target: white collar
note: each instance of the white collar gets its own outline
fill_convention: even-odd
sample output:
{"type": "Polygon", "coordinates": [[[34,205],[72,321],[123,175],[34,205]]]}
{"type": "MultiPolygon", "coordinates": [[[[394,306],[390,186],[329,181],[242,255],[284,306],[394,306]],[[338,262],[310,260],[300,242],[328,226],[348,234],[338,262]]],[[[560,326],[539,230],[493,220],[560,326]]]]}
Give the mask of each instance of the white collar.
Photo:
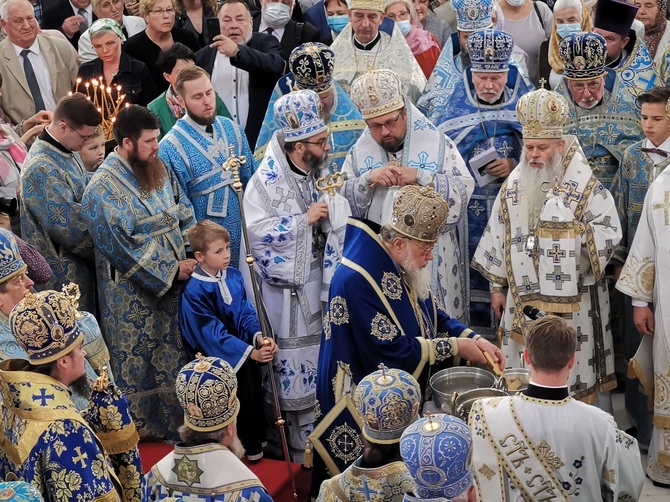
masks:
{"type": "Polygon", "coordinates": [[[645,148],[656,148],[660,150],[662,150],[668,153],[670,153],[670,135],[661,145],[657,146],[652,143],[649,139],[646,139],[645,144],[645,148]]]}
{"type": "MultiPolygon", "coordinates": [[[[27,49],[39,56],[41,52],[39,46],[38,39],[36,38],[32,45],[29,47],[27,49]]],[[[14,48],[17,58],[20,57],[21,53],[24,49],[23,47],[20,47],[15,44],[11,43],[14,48]]]]}
{"type": "Polygon", "coordinates": [[[566,385],[552,386],[541,384],[535,382],[531,379],[529,383],[537,387],[545,388],[550,389],[560,389],[568,387],[566,385]]]}

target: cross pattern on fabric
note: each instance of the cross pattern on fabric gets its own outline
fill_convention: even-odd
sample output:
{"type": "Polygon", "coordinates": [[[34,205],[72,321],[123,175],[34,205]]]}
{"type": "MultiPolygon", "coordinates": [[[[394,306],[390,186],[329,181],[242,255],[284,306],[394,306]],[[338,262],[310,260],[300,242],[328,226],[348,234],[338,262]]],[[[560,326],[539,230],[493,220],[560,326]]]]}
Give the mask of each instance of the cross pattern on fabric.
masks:
{"type": "Polygon", "coordinates": [[[512,199],[512,205],[518,205],[520,202],[519,196],[520,194],[519,188],[519,184],[518,180],[514,180],[512,184],[512,189],[505,189],[505,199],[512,199]]]}
{"type": "Polygon", "coordinates": [[[652,208],[653,210],[660,209],[664,209],[664,226],[670,225],[670,216],[668,212],[670,208],[670,191],[664,191],[664,202],[657,204],[653,204],[652,208]]]}
{"type": "Polygon", "coordinates": [[[492,247],[490,251],[486,251],[485,250],[484,255],[487,261],[486,262],[486,270],[490,270],[491,265],[500,266],[502,263],[502,261],[496,257],[497,251],[496,249],[492,247]]]}
{"type": "Polygon", "coordinates": [[[553,263],[558,264],[562,258],[566,258],[567,254],[566,251],[561,249],[560,244],[555,243],[551,246],[553,247],[545,252],[547,257],[552,258],[553,263]]]}
{"type": "Polygon", "coordinates": [[[554,282],[556,289],[560,291],[562,288],[563,283],[571,281],[571,274],[563,273],[560,266],[554,266],[554,271],[550,273],[546,274],[546,279],[549,281],[554,282]]]}
{"type": "Polygon", "coordinates": [[[280,198],[275,200],[271,202],[271,206],[277,210],[281,204],[284,211],[290,211],[291,209],[289,202],[294,199],[294,194],[292,190],[288,190],[286,194],[283,187],[277,187],[275,191],[279,194],[280,198]]]}

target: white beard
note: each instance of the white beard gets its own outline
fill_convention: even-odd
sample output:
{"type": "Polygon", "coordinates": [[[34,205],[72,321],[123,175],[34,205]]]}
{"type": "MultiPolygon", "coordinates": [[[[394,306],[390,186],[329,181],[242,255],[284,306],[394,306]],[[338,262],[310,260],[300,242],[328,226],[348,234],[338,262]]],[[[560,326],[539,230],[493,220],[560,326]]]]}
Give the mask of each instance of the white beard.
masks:
{"type": "Polygon", "coordinates": [[[405,280],[409,286],[410,290],[416,293],[419,299],[425,300],[429,297],[431,289],[431,268],[429,263],[425,268],[410,270],[412,259],[411,252],[411,248],[408,246],[403,262],[401,266],[405,274],[405,280]]]}
{"type": "Polygon", "coordinates": [[[244,457],[245,453],[245,449],[239,438],[236,433],[230,445],[227,447],[234,455],[240,459],[244,457]]]}
{"type": "Polygon", "coordinates": [[[524,156],[516,169],[520,174],[519,178],[523,193],[522,198],[528,210],[528,220],[530,228],[535,228],[540,218],[541,213],[547,198],[546,190],[552,188],[555,184],[555,177],[561,184],[563,177],[562,155],[557,151],[556,154],[547,162],[543,168],[535,168],[530,166],[524,156]]]}

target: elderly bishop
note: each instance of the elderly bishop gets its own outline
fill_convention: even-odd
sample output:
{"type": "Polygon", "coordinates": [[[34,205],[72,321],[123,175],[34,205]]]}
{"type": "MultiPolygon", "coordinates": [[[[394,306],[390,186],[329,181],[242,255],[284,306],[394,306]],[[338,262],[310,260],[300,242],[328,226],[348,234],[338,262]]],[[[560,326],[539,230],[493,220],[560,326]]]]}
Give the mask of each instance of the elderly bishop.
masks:
{"type": "MultiPolygon", "coordinates": [[[[569,389],[573,397],[592,403],[598,399],[598,393],[605,393],[617,385],[614,372],[607,288],[604,279],[605,266],[622,235],[614,200],[592,172],[575,136],[563,135],[563,128],[567,115],[567,104],[561,96],[554,92],[541,89],[522,96],[517,107],[517,114],[522,127],[524,143],[521,161],[503,184],[471,265],[489,280],[493,311],[502,321],[498,332],[509,367],[523,367],[524,337],[528,321],[522,310],[529,305],[563,316],[578,332],[578,344],[574,368],[570,374],[569,389]]],[[[608,408],[607,394],[598,405],[608,408]]]]}

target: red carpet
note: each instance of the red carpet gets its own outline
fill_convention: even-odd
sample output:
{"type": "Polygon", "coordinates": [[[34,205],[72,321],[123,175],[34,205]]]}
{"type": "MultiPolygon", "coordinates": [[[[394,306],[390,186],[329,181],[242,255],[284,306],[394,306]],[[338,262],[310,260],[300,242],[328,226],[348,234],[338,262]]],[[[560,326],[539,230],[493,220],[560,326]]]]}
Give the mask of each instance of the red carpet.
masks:
{"type": "MultiPolygon", "coordinates": [[[[261,481],[275,502],[294,502],[286,463],[282,461],[263,459],[257,463],[253,464],[245,463],[261,481]]],[[[141,442],[139,448],[145,473],[149,471],[154,464],[173,450],[172,445],[163,443],[141,442]]],[[[292,463],[291,466],[297,489],[299,502],[304,502],[308,500],[308,495],[311,478],[311,471],[302,470],[300,464],[292,463]]]]}

